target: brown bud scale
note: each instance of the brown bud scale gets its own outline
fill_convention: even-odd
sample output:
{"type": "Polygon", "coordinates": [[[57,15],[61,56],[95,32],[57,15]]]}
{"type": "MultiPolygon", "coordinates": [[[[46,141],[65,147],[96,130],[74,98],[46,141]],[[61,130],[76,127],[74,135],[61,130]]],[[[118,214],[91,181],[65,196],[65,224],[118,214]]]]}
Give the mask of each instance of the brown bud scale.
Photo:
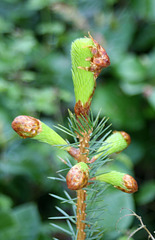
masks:
{"type": "Polygon", "coordinates": [[[80,100],[76,102],[74,109],[76,116],[80,116],[82,115],[86,118],[87,118],[89,111],[90,107],[90,103],[89,99],[87,103],[86,101],[86,105],[85,103],[84,106],[80,100]]]}
{"type": "Polygon", "coordinates": [[[72,167],[69,171],[66,177],[66,180],[68,188],[72,190],[78,190],[86,186],[88,182],[88,179],[89,175],[88,171],[83,171],[79,168],[80,167],[76,165],[72,167]]]}
{"type": "Polygon", "coordinates": [[[68,152],[69,152],[69,154],[77,160],[80,158],[80,149],[79,149],[72,147],[71,147],[68,152]]]}
{"type": "Polygon", "coordinates": [[[138,191],[138,185],[135,179],[131,176],[127,174],[125,174],[123,178],[123,183],[126,188],[126,189],[116,186],[115,187],[120,190],[127,193],[133,193],[137,191],[138,191]]]}
{"type": "Polygon", "coordinates": [[[127,143],[129,145],[131,142],[131,138],[129,134],[123,131],[120,131],[121,134],[127,143]]]}
{"type": "Polygon", "coordinates": [[[92,40],[95,46],[85,46],[88,47],[90,49],[93,55],[93,57],[91,58],[87,58],[86,61],[90,61],[90,67],[79,67],[77,68],[83,69],[87,71],[90,71],[94,73],[94,79],[96,79],[100,73],[102,69],[108,67],[110,64],[110,60],[108,55],[107,54],[105,49],[91,36],[89,32],[88,31],[89,36],[92,40]]]}
{"type": "Polygon", "coordinates": [[[35,136],[42,131],[41,126],[41,122],[37,119],[33,117],[29,116],[22,115],[17,117],[16,117],[12,123],[12,127],[18,134],[20,136],[24,138],[30,138],[35,136]]]}

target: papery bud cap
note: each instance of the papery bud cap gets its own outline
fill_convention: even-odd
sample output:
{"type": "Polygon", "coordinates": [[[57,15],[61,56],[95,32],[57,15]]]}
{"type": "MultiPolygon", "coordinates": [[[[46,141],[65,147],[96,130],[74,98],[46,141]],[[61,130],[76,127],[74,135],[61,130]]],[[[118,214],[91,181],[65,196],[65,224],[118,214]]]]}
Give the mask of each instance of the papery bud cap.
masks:
{"type": "Polygon", "coordinates": [[[129,145],[131,142],[131,138],[129,134],[124,131],[120,131],[121,134],[127,143],[129,145]]]}
{"type": "Polygon", "coordinates": [[[125,192],[128,193],[133,193],[137,191],[138,191],[138,185],[135,179],[131,176],[127,174],[125,174],[123,178],[123,183],[126,188],[127,189],[121,189],[120,187],[120,190],[125,192]]]}
{"type": "Polygon", "coordinates": [[[66,179],[67,185],[69,189],[74,190],[78,190],[86,186],[88,182],[89,174],[89,169],[86,163],[82,162],[79,162],[79,163],[75,165],[71,168],[67,174],[66,179]]]}
{"type": "Polygon", "coordinates": [[[21,115],[17,117],[13,120],[12,125],[13,130],[17,132],[18,135],[24,138],[30,138],[35,136],[41,132],[42,131],[41,124],[40,120],[39,120],[35,118],[30,116],[21,115]]]}

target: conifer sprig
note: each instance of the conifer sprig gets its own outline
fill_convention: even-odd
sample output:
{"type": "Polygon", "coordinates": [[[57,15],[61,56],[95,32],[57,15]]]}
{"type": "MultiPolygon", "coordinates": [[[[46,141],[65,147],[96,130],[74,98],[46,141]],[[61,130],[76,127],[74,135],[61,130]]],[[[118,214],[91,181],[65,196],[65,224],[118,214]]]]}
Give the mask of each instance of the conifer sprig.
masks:
{"type": "Polygon", "coordinates": [[[136,181],[129,175],[124,173],[113,171],[98,175],[98,170],[102,169],[107,162],[110,161],[109,155],[124,150],[130,143],[130,136],[124,132],[115,132],[111,133],[107,124],[108,119],[104,118],[100,120],[100,112],[95,118],[90,110],[91,102],[96,86],[96,79],[103,68],[108,67],[111,62],[104,48],[88,33],[89,38],[82,38],[78,39],[73,42],[71,51],[72,63],[72,72],[76,104],[74,108],[75,114],[69,111],[68,128],[59,124],[55,127],[74,139],[75,143],[70,144],[67,140],[63,139],[60,135],[39,120],[29,116],[20,116],[14,119],[12,126],[15,131],[23,138],[32,138],[44,142],[62,149],[68,152],[74,158],[59,158],[67,167],[57,172],[57,176],[49,177],[50,179],[67,183],[68,188],[76,191],[78,197],[72,197],[64,190],[65,198],[51,193],[50,195],[65,204],[67,203],[72,206],[72,211],[71,216],[60,207],[55,207],[61,216],[49,218],[54,222],[61,219],[67,222],[68,230],[54,223],[50,224],[54,227],[66,233],[74,240],[101,240],[104,232],[98,223],[104,218],[104,207],[103,200],[104,192],[109,184],[123,191],[130,193],[135,192],[138,188],[136,181]],[[76,232],[74,229],[76,224],[76,232]]]}

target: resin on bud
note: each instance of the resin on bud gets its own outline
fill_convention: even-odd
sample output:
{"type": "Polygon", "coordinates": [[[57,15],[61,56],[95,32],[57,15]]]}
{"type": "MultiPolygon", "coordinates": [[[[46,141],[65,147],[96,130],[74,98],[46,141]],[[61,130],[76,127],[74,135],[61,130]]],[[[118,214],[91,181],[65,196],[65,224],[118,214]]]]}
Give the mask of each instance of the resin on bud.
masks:
{"type": "Polygon", "coordinates": [[[113,153],[118,153],[122,151],[128,147],[131,142],[131,140],[130,135],[123,131],[114,131],[103,143],[103,144],[97,151],[97,153],[90,162],[94,162],[97,158],[105,152],[106,155],[109,155],[113,153]]]}
{"type": "Polygon", "coordinates": [[[52,129],[45,124],[39,120],[33,117],[29,116],[22,115],[17,117],[16,117],[12,123],[12,128],[16,131],[18,135],[24,138],[32,138],[49,144],[52,145],[62,148],[63,146],[63,149],[69,151],[71,147],[67,145],[69,144],[58,134],[52,129]]]}
{"type": "Polygon", "coordinates": [[[112,185],[116,188],[124,192],[129,193],[133,193],[137,191],[138,191],[138,185],[135,179],[131,176],[127,174],[115,171],[110,171],[112,172],[105,173],[95,177],[91,180],[97,180],[99,181],[108,183],[112,185]]]}
{"type": "Polygon", "coordinates": [[[67,185],[69,189],[73,190],[77,190],[81,189],[87,185],[89,176],[89,169],[86,163],[82,162],[80,162],[78,163],[71,168],[67,174],[66,179],[67,185]]]}

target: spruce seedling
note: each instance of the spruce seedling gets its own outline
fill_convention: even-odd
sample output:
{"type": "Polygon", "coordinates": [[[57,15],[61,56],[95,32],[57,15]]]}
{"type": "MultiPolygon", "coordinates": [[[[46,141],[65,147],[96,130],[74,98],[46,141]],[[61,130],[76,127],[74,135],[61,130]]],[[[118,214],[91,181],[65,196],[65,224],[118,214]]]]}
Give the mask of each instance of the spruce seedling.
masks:
{"type": "MultiPolygon", "coordinates": [[[[44,142],[62,149],[68,152],[71,158],[61,159],[62,162],[67,165],[69,169],[68,173],[64,177],[63,170],[58,171],[58,177],[49,177],[53,180],[64,181],[70,190],[76,191],[76,198],[71,198],[69,194],[64,190],[65,197],[61,197],[53,194],[51,196],[65,203],[69,203],[72,207],[74,216],[70,216],[62,209],[57,207],[57,210],[63,215],[60,219],[66,219],[68,230],[63,228],[52,222],[53,226],[71,236],[73,240],[89,240],[93,239],[98,240],[102,238],[104,231],[98,224],[97,215],[104,214],[104,208],[97,207],[95,203],[103,194],[102,201],[103,203],[104,191],[103,182],[110,184],[118,189],[127,193],[132,193],[137,191],[138,187],[134,178],[127,174],[114,171],[98,175],[98,170],[100,170],[108,160],[110,154],[119,152],[125,149],[130,143],[130,136],[126,133],[122,131],[116,131],[109,135],[112,131],[107,131],[110,125],[106,126],[107,118],[100,119],[99,113],[95,119],[90,109],[92,98],[94,94],[96,86],[96,80],[102,69],[110,66],[110,60],[104,48],[88,33],[90,37],[81,38],[74,41],[71,47],[72,73],[76,104],[75,102],[74,113],[69,110],[68,128],[58,125],[57,128],[62,131],[73,137],[75,144],[71,144],[52,129],[39,120],[29,116],[19,116],[15,118],[12,124],[13,129],[23,138],[30,138],[44,142]],[[76,232],[72,225],[76,224],[76,232]]],[[[51,220],[59,219],[59,217],[50,217],[51,220]]]]}

